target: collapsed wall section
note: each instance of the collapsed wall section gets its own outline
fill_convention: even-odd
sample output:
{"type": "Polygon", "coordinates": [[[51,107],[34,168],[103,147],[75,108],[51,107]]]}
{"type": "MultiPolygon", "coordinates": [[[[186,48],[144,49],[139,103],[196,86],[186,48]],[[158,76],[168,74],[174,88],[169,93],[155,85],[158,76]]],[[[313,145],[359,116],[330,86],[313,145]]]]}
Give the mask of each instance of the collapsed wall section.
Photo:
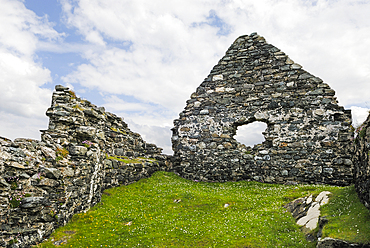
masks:
{"type": "Polygon", "coordinates": [[[167,157],[161,154],[161,149],[152,144],[146,143],[139,134],[133,133],[127,126],[123,119],[100,108],[85,100],[77,98],[74,93],[64,86],[56,86],[56,90],[53,94],[51,107],[45,112],[50,119],[48,130],[42,131],[42,140],[21,139],[11,140],[0,137],[0,230],[0,247],[28,247],[41,241],[50,234],[57,227],[65,224],[76,213],[87,210],[100,201],[103,190],[107,188],[134,182],[142,178],[148,177],[158,170],[167,170],[166,161],[167,157]]]}
{"type": "Polygon", "coordinates": [[[349,185],[352,179],[352,164],[348,150],[352,134],[350,130],[351,120],[351,112],[337,105],[334,91],[319,78],[303,70],[302,66],[292,61],[284,52],[272,45],[267,43],[263,37],[253,34],[239,37],[232,45],[207,77],[191,96],[179,118],[174,121],[172,140],[174,156],[177,160],[176,171],[185,178],[209,181],[250,180],[281,183],[290,182],[321,183],[340,185],[349,185]],[[257,121],[267,123],[267,128],[264,133],[265,141],[251,148],[241,144],[233,138],[238,127],[257,121]]]}

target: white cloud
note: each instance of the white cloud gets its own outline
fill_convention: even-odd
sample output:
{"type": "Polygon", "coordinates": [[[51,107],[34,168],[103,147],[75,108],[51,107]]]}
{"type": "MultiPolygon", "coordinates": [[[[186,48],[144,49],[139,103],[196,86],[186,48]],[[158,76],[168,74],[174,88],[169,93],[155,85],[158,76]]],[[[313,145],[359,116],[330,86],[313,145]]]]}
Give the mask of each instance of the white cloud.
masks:
{"type": "Polygon", "coordinates": [[[40,40],[49,41],[57,39],[61,36],[55,31],[45,17],[39,17],[33,12],[27,9],[22,1],[13,1],[0,0],[0,21],[1,25],[0,30],[0,87],[1,91],[0,106],[1,121],[0,126],[0,135],[11,138],[20,137],[17,135],[23,135],[32,138],[39,138],[39,129],[46,128],[44,124],[47,122],[45,112],[50,103],[51,91],[41,87],[46,83],[51,81],[50,71],[35,61],[35,52],[37,44],[40,40]]]}
{"type": "Polygon", "coordinates": [[[17,54],[32,56],[35,50],[38,40],[41,39],[50,40],[59,38],[61,36],[52,27],[52,25],[47,20],[46,16],[42,17],[37,16],[34,12],[25,7],[23,1],[15,0],[0,0],[0,21],[1,25],[0,32],[0,47],[17,54]]]}
{"type": "Polygon", "coordinates": [[[115,112],[134,111],[136,112],[141,111],[150,112],[154,110],[154,108],[152,105],[143,103],[128,102],[121,99],[114,95],[104,98],[105,102],[104,106],[108,109],[112,110],[111,111],[117,113],[115,112]]]}
{"type": "MultiPolygon", "coordinates": [[[[76,67],[75,71],[67,75],[61,75],[66,85],[75,86],[81,93],[85,88],[98,91],[104,96],[105,106],[108,110],[121,115],[143,132],[146,137],[151,127],[165,128],[172,125],[172,121],[184,107],[187,100],[237,37],[255,31],[266,38],[268,42],[280,48],[305,69],[327,82],[336,92],[340,104],[347,106],[362,106],[367,101],[370,90],[370,19],[368,13],[370,2],[364,1],[340,0],[336,1],[320,0],[315,1],[275,0],[227,0],[152,1],[146,0],[129,1],[125,0],[60,0],[63,10],[63,23],[84,37],[84,43],[65,43],[60,38],[65,34],[58,34],[45,17],[39,17],[33,12],[25,8],[22,0],[0,0],[0,55],[0,86],[5,94],[0,100],[0,111],[5,114],[13,113],[20,116],[43,115],[50,102],[51,91],[40,88],[46,83],[51,81],[50,71],[35,61],[35,51],[67,52],[80,53],[87,62],[76,67]],[[124,100],[123,95],[134,97],[134,102],[124,100]]],[[[158,135],[156,139],[160,140],[163,132],[155,131],[158,135]]],[[[170,141],[170,134],[165,134],[170,141]]]]}
{"type": "MultiPolygon", "coordinates": [[[[108,48],[102,51],[90,51],[84,54],[90,63],[79,66],[75,72],[64,78],[65,82],[79,83],[86,87],[93,88],[110,93],[132,95],[139,100],[162,105],[178,113],[184,106],[184,101],[195,89],[222,55],[227,46],[221,39],[215,39],[218,28],[205,25],[194,27],[193,23],[205,21],[210,9],[202,7],[211,4],[202,2],[199,7],[194,8],[194,2],[177,4],[168,4],[163,2],[137,1],[95,1],[91,2],[79,1],[78,6],[66,14],[69,24],[79,28],[81,33],[87,37],[98,30],[107,42],[111,39],[132,42],[131,48],[127,51],[118,47],[108,48]],[[217,55],[217,51],[223,52],[217,55]],[[189,14],[194,18],[189,18],[189,14]]],[[[65,2],[66,7],[72,2],[65,2]]]]}
{"type": "MultiPolygon", "coordinates": [[[[198,73],[192,71],[191,63],[181,65],[180,63],[166,64],[161,63],[163,59],[160,53],[156,50],[143,49],[133,53],[125,51],[121,49],[113,48],[100,53],[93,53],[87,55],[92,63],[79,66],[77,71],[63,78],[65,82],[74,83],[79,83],[84,86],[90,88],[94,88],[100,91],[115,94],[120,94],[131,95],[144,102],[150,102],[174,109],[178,112],[184,105],[184,99],[188,98],[198,85],[202,78],[198,73]]],[[[209,73],[204,71],[204,74],[209,73]]]]}
{"type": "Polygon", "coordinates": [[[267,124],[265,123],[256,121],[247,125],[238,126],[236,134],[234,137],[237,141],[247,146],[249,146],[253,147],[254,145],[261,144],[265,139],[262,133],[263,132],[267,129],[267,124]]]}
{"type": "Polygon", "coordinates": [[[172,134],[170,126],[159,126],[153,125],[153,123],[150,125],[144,125],[138,124],[134,122],[131,120],[126,120],[129,126],[130,130],[131,130],[140,134],[145,141],[149,143],[152,143],[163,149],[162,153],[170,155],[173,154],[172,147],[171,139],[169,138],[172,134]]]}
{"type": "Polygon", "coordinates": [[[64,6],[74,6],[64,8],[69,25],[76,27],[86,38],[100,34],[97,43],[102,44],[101,38],[107,43],[112,40],[132,43],[131,49],[127,51],[118,47],[98,51],[91,51],[85,54],[90,63],[79,66],[75,72],[64,78],[66,82],[80,83],[84,86],[112,93],[133,95],[138,99],[168,106],[173,110],[181,110],[180,106],[184,106],[184,101],[199,84],[237,36],[255,31],[266,37],[269,42],[279,47],[309,71],[324,79],[335,89],[341,105],[351,105],[366,97],[366,90],[370,90],[368,82],[370,78],[370,50],[366,49],[370,43],[370,21],[366,14],[370,4],[366,2],[339,1],[331,2],[322,0],[316,1],[274,1],[270,0],[258,1],[180,1],[175,4],[162,1],[117,1],[113,0],[75,1],[64,0],[64,6]],[[218,27],[209,25],[193,25],[197,23],[209,23],[210,13],[215,13],[230,29],[230,35],[222,37],[218,34],[218,27]]]}
{"type": "Polygon", "coordinates": [[[0,110],[0,136],[13,140],[17,138],[28,138],[40,140],[40,130],[46,130],[48,126],[48,118],[43,118],[25,117],[18,115],[4,112],[0,110]]]}
{"type": "Polygon", "coordinates": [[[366,108],[359,107],[355,106],[353,106],[350,108],[352,112],[352,125],[356,128],[360,126],[367,118],[370,114],[370,109],[366,108]]]}
{"type": "Polygon", "coordinates": [[[118,98],[105,99],[110,109],[118,111],[127,119],[145,126],[165,126],[181,112],[188,98],[222,56],[232,42],[239,36],[256,31],[266,38],[268,42],[280,48],[305,69],[321,78],[336,90],[340,105],[351,106],[364,102],[370,91],[370,49],[370,19],[367,14],[370,7],[370,2],[354,2],[349,0],[329,1],[324,0],[312,1],[276,0],[246,1],[235,0],[223,1],[151,1],[147,0],[129,1],[103,0],[63,0],[66,22],[72,27],[76,27],[86,40],[101,47],[84,52],[84,57],[90,62],[81,65],[72,73],[62,78],[65,82],[76,84],[108,94],[127,95],[132,96],[140,102],[130,103],[117,100],[118,98]],[[168,109],[168,115],[162,117],[160,111],[168,109]],[[131,44],[120,48],[119,43],[131,44]],[[130,114],[131,110],[140,111],[130,114]],[[153,105],[160,106],[153,109],[153,105]]]}
{"type": "Polygon", "coordinates": [[[0,49],[0,86],[2,90],[2,95],[0,99],[0,111],[11,114],[30,117],[42,117],[50,102],[51,90],[45,89],[39,87],[50,80],[50,71],[41,67],[29,58],[23,56],[19,57],[4,50],[5,49],[0,49]]]}

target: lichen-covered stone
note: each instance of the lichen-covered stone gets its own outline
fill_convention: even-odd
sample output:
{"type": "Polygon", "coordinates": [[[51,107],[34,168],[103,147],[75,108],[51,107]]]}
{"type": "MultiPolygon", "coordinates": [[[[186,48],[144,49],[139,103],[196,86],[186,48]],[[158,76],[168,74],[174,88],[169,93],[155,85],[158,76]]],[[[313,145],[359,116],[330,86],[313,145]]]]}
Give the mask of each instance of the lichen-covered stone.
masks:
{"type": "Polygon", "coordinates": [[[175,170],[185,178],[209,181],[222,181],[250,179],[278,183],[290,182],[323,183],[338,185],[349,185],[352,180],[352,165],[335,163],[334,161],[350,159],[349,148],[352,135],[350,130],[351,112],[338,105],[332,89],[320,79],[307,72],[276,47],[267,43],[263,37],[254,34],[239,37],[231,46],[223,57],[189,99],[185,108],[174,122],[172,141],[176,163],[175,170]],[[249,149],[234,139],[238,127],[257,121],[266,122],[267,128],[263,134],[266,141],[249,149]]]}

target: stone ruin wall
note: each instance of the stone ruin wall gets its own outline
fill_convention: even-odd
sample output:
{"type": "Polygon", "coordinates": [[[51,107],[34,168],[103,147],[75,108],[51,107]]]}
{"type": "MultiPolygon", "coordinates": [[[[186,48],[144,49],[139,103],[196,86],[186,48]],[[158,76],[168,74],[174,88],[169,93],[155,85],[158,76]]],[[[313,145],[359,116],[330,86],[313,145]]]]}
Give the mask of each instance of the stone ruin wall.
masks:
{"type": "Polygon", "coordinates": [[[13,141],[0,137],[0,247],[27,247],[41,241],[50,234],[56,228],[65,224],[74,214],[87,210],[100,201],[102,193],[104,189],[134,182],[142,178],[146,178],[152,175],[155,171],[168,169],[167,157],[161,154],[161,149],[152,144],[146,143],[139,134],[131,132],[124,121],[119,117],[76,97],[73,92],[62,86],[56,86],[56,90],[53,94],[51,107],[45,112],[50,119],[48,130],[42,131],[42,141],[27,139],[17,139],[13,141]]]}
{"type": "Polygon", "coordinates": [[[86,211],[100,201],[104,189],[134,182],[159,170],[174,171],[186,178],[210,181],[222,181],[247,179],[279,183],[324,183],[340,185],[351,184],[353,164],[357,191],[364,204],[369,208],[369,153],[370,121],[365,122],[364,129],[355,140],[355,148],[350,141],[353,134],[350,129],[351,113],[338,105],[332,89],[320,79],[303,70],[276,47],[266,43],[263,37],[252,34],[237,39],[188,101],[185,109],[174,123],[172,140],[174,153],[173,157],[161,154],[161,149],[144,141],[140,135],[130,131],[123,119],[75,96],[67,87],[57,86],[52,98],[52,103],[46,114],[50,118],[48,130],[42,130],[41,140],[21,139],[11,140],[0,137],[0,247],[27,247],[41,241],[52,233],[54,229],[65,224],[76,213],[86,211]],[[264,134],[265,142],[253,147],[247,147],[239,143],[233,138],[238,127],[255,121],[263,121],[268,126],[264,134]],[[350,157],[354,149],[355,157],[350,157]]]}
{"type": "Polygon", "coordinates": [[[176,165],[174,169],[184,178],[209,181],[252,180],[273,183],[321,183],[337,185],[349,185],[352,180],[352,164],[350,152],[350,140],[353,134],[350,129],[351,121],[351,112],[338,105],[334,91],[325,82],[302,69],[301,65],[294,62],[281,50],[266,42],[263,37],[253,34],[239,37],[232,45],[207,77],[191,96],[184,110],[174,122],[172,141],[176,165]],[[267,128],[263,134],[266,141],[251,148],[241,144],[234,139],[238,127],[257,121],[267,123],[267,128]]]}
{"type": "Polygon", "coordinates": [[[366,120],[357,130],[357,135],[354,141],[353,153],[354,171],[354,181],[356,190],[361,201],[370,211],[370,113],[366,120]]]}

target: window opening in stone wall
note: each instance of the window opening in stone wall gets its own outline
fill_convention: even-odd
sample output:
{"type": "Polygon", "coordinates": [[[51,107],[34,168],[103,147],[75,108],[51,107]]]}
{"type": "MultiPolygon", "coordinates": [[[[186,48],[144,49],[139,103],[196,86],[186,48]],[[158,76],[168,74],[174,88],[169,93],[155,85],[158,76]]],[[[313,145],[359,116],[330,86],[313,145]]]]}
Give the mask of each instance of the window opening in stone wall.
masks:
{"type": "Polygon", "coordinates": [[[260,144],[265,141],[264,135],[261,133],[264,132],[267,128],[267,124],[263,122],[255,121],[255,122],[237,127],[236,135],[234,137],[237,141],[244,145],[252,147],[255,145],[260,144]]]}

